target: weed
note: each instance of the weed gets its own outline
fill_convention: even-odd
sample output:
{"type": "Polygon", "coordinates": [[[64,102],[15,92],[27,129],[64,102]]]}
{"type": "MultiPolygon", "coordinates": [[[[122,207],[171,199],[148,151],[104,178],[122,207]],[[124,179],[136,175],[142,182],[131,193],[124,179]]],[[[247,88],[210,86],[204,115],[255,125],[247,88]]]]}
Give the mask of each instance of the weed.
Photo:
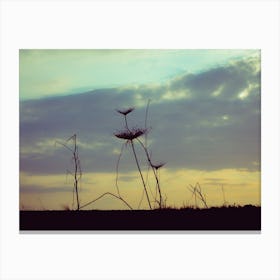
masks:
{"type": "Polygon", "coordinates": [[[80,180],[82,176],[82,172],[81,168],[80,161],[78,153],[77,138],[76,133],[69,138],[64,143],[60,141],[56,141],[55,144],[57,143],[61,145],[67,149],[72,153],[73,157],[72,157],[74,164],[74,171],[72,172],[68,170],[67,169],[67,173],[71,174],[73,176],[74,184],[74,190],[72,191],[75,191],[76,197],[77,210],[81,209],[80,208],[79,194],[78,185],[80,180]],[[69,146],[68,142],[70,141],[71,139],[73,142],[73,147],[69,146]]]}
{"type": "Polygon", "coordinates": [[[221,186],[223,197],[223,202],[224,200],[223,206],[227,206],[228,204],[227,200],[226,202],[224,187],[222,184],[221,186]]]}
{"type": "Polygon", "coordinates": [[[199,183],[196,183],[195,186],[190,185],[189,188],[189,189],[192,193],[192,197],[194,197],[195,201],[195,208],[198,208],[197,199],[198,199],[202,202],[205,207],[205,208],[209,208],[208,207],[206,200],[206,197],[204,193],[202,191],[201,187],[199,183]]]}
{"type": "MultiPolygon", "coordinates": [[[[149,99],[146,107],[145,118],[145,127],[141,128],[137,127],[129,128],[128,124],[127,115],[132,112],[136,108],[132,107],[128,108],[129,109],[115,110],[119,113],[123,115],[124,119],[125,129],[114,133],[116,137],[127,141],[123,145],[118,159],[117,166],[117,179],[118,177],[118,167],[121,155],[122,155],[124,145],[130,145],[132,150],[132,151],[137,167],[142,183],[144,191],[143,194],[145,193],[148,203],[150,209],[152,209],[151,202],[147,189],[149,168],[151,168],[153,172],[156,183],[156,191],[154,197],[154,201],[158,204],[159,208],[166,206],[166,198],[164,202],[160,186],[159,173],[159,169],[166,164],[162,162],[158,163],[152,163],[151,156],[148,150],[147,143],[147,137],[149,130],[147,126],[148,111],[150,102],[149,99]],[[143,175],[135,148],[135,144],[134,141],[137,141],[143,149],[148,162],[148,167],[147,176],[145,182],[143,175]],[[144,142],[139,138],[144,135],[144,142]],[[159,198],[156,198],[158,194],[159,198]]],[[[143,197],[142,195],[138,208],[140,207],[143,197]]],[[[118,190],[117,182],[116,178],[116,185],[118,190]]]]}
{"type": "Polygon", "coordinates": [[[128,126],[127,118],[127,114],[133,111],[134,109],[130,108],[126,110],[117,110],[117,112],[118,112],[124,116],[125,124],[125,129],[121,131],[119,131],[113,134],[117,137],[121,139],[126,140],[126,144],[130,144],[134,157],[141,179],[146,196],[149,206],[150,209],[152,209],[150,199],[147,191],[146,184],[144,180],[143,176],[139,162],[135,149],[134,140],[141,136],[143,136],[147,131],[147,129],[146,129],[135,127],[131,129],[128,126]]]}

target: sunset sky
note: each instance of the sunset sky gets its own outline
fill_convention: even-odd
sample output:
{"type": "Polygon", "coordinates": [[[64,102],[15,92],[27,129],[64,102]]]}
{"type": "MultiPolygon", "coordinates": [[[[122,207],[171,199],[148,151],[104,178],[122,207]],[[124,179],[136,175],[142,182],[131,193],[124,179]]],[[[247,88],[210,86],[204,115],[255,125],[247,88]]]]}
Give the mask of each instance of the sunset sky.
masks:
{"type": "MultiPolygon", "coordinates": [[[[19,71],[20,93],[20,209],[63,209],[66,205],[73,208],[73,180],[66,170],[74,170],[70,151],[55,142],[63,142],[76,133],[83,174],[80,187],[81,205],[85,204],[108,191],[116,194],[116,166],[123,141],[114,136],[115,132],[124,128],[123,117],[115,110],[131,107],[136,107],[127,117],[130,127],[144,127],[147,102],[150,100],[147,122],[150,129],[146,139],[154,162],[167,162],[160,170],[160,184],[168,205],[177,207],[194,205],[195,201],[187,187],[199,182],[209,205],[221,205],[225,202],[232,204],[260,204],[260,146],[261,142],[260,127],[260,116],[261,89],[260,72],[261,58],[259,50],[19,50],[20,67],[19,71]]],[[[137,210],[143,194],[143,188],[130,147],[124,148],[119,165],[118,184],[122,197],[137,210]]],[[[91,205],[85,209],[128,209],[121,201],[108,196],[91,205]]],[[[143,172],[146,179],[147,163],[139,146],[137,149],[143,172]]],[[[150,170],[148,187],[151,197],[156,186],[150,170]]],[[[144,198],[139,208],[147,208],[147,202],[144,198]]]]}

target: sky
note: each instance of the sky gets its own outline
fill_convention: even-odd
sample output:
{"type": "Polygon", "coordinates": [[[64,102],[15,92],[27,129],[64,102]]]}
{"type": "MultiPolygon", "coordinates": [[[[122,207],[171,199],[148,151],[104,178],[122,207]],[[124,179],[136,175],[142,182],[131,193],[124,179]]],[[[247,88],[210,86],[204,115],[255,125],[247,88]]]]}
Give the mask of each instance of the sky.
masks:
{"type": "MultiPolygon", "coordinates": [[[[224,204],[251,204],[260,205],[260,145],[261,137],[260,132],[261,113],[260,109],[261,93],[260,67],[261,61],[260,50],[252,50],[19,50],[20,150],[20,209],[53,209],[76,208],[73,197],[73,164],[71,152],[61,144],[73,145],[71,141],[66,142],[72,135],[76,134],[82,173],[80,188],[81,206],[107,192],[117,194],[116,182],[117,164],[119,158],[117,182],[121,196],[135,209],[148,207],[135,160],[130,146],[113,134],[125,128],[123,115],[115,111],[118,109],[135,108],[127,117],[129,127],[145,128],[146,105],[150,102],[146,123],[148,129],[147,138],[148,150],[154,163],[165,162],[164,166],[159,169],[160,183],[164,198],[168,206],[175,207],[203,205],[195,201],[189,188],[199,182],[209,206],[220,206],[224,204]]],[[[143,175],[147,183],[148,192],[151,198],[155,196],[155,181],[140,144],[136,141],[135,146],[143,175]]],[[[123,202],[111,196],[106,196],[84,209],[128,209],[123,202]]]]}

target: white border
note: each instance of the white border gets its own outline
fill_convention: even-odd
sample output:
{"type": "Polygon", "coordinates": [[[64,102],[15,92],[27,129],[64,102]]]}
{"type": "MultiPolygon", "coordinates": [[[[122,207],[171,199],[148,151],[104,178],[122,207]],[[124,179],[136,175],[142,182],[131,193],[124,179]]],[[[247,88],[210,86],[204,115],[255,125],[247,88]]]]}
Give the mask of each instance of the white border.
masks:
{"type": "Polygon", "coordinates": [[[138,2],[102,1],[7,1],[1,1],[1,158],[1,242],[0,246],[1,258],[0,279],[7,279],[255,279],[280,279],[279,266],[279,185],[279,48],[279,2],[267,0],[259,1],[144,1],[138,2]],[[262,234],[131,234],[115,234],[111,235],[97,234],[19,234],[18,227],[18,48],[194,48],[253,48],[262,49],[262,234]]]}

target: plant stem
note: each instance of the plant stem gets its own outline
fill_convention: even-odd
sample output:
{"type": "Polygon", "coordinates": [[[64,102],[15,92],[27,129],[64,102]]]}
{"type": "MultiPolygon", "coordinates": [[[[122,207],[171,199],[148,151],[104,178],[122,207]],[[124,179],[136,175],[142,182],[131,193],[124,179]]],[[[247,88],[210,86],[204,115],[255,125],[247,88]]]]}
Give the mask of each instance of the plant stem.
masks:
{"type": "Polygon", "coordinates": [[[162,208],[162,195],[159,182],[158,178],[157,173],[155,170],[155,169],[152,164],[150,156],[147,149],[143,143],[137,138],[138,141],[143,148],[145,152],[146,156],[150,166],[151,166],[156,180],[157,187],[159,194],[160,198],[159,207],[162,208]]]}
{"type": "Polygon", "coordinates": [[[222,186],[222,190],[224,203],[223,205],[226,205],[226,202],[224,188],[222,184],[221,188],[222,186]]]}
{"type": "Polygon", "coordinates": [[[77,176],[78,168],[78,159],[77,150],[76,139],[76,135],[74,135],[74,145],[75,143],[74,152],[74,162],[75,166],[74,181],[76,195],[77,205],[77,210],[81,209],[80,208],[79,200],[78,189],[78,180],[77,176]]]}
{"type": "Polygon", "coordinates": [[[123,150],[126,144],[127,143],[123,143],[120,153],[118,157],[116,168],[116,179],[115,184],[117,191],[119,197],[121,197],[118,184],[119,169],[119,165],[121,157],[123,153],[123,150]]]}
{"type": "Polygon", "coordinates": [[[84,205],[83,205],[79,208],[81,209],[95,202],[100,199],[106,195],[110,195],[120,200],[126,204],[131,210],[133,209],[124,199],[110,192],[105,192],[107,193],[104,193],[97,198],[89,202],[84,205]]]}
{"type": "Polygon", "coordinates": [[[141,171],[138,159],[137,158],[135,149],[133,141],[134,140],[130,140],[131,145],[134,156],[137,166],[139,172],[143,185],[146,195],[147,199],[150,209],[152,209],[150,201],[146,187],[146,185],[141,171]]]}
{"type": "Polygon", "coordinates": [[[55,144],[57,143],[61,145],[67,149],[72,152],[74,163],[74,174],[71,172],[67,170],[67,172],[71,174],[74,178],[73,198],[73,203],[71,204],[74,204],[74,190],[76,194],[77,205],[77,209],[75,210],[79,210],[80,208],[79,196],[78,191],[78,183],[82,173],[81,170],[80,162],[78,154],[77,140],[76,142],[77,137],[76,134],[75,134],[66,140],[66,143],[70,140],[73,140],[74,146],[74,148],[73,149],[68,146],[68,145],[59,141],[56,141],[55,144]]]}
{"type": "MultiPolygon", "coordinates": [[[[149,105],[151,100],[149,99],[146,107],[145,118],[145,128],[147,131],[147,121],[148,115],[149,105]]],[[[147,134],[145,134],[145,147],[147,147],[147,134]]]]}
{"type": "Polygon", "coordinates": [[[130,131],[128,126],[127,117],[128,116],[124,115],[125,123],[125,127],[126,127],[128,131],[130,131]]]}

